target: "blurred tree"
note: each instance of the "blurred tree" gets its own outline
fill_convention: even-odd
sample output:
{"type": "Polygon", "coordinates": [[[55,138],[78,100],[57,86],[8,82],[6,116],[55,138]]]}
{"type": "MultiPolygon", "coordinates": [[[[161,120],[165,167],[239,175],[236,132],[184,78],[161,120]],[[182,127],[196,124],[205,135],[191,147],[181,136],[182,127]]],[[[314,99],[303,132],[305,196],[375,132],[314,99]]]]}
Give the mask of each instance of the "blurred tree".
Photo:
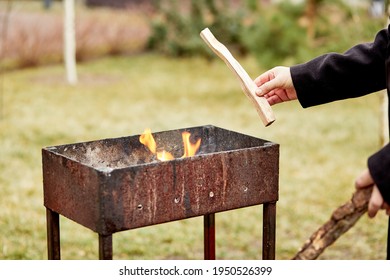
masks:
{"type": "Polygon", "coordinates": [[[325,0],[307,0],[306,3],[305,15],[308,21],[307,32],[308,39],[309,43],[312,43],[315,37],[315,24],[318,13],[318,10],[321,4],[325,0]]]}
{"type": "Polygon", "coordinates": [[[74,0],[63,0],[64,2],[64,34],[64,58],[66,70],[66,74],[68,83],[73,84],[77,83],[76,61],[75,44],[76,46],[75,37],[75,5],[74,0]]]}
{"type": "Polygon", "coordinates": [[[208,57],[214,57],[200,40],[199,33],[204,27],[208,27],[235,55],[244,55],[249,53],[254,56],[263,67],[269,67],[279,64],[290,64],[303,62],[322,53],[331,51],[342,52],[349,48],[351,44],[372,38],[372,34],[382,25],[381,20],[374,20],[368,16],[366,7],[352,6],[343,0],[310,0],[302,1],[282,0],[278,1],[260,0],[243,0],[239,1],[227,0],[189,0],[185,1],[171,0],[154,0],[156,15],[151,22],[151,35],[148,42],[148,48],[173,56],[202,55],[208,57]]]}
{"type": "Polygon", "coordinates": [[[199,36],[200,31],[206,27],[208,27],[217,34],[219,39],[234,49],[241,54],[245,54],[246,50],[240,42],[240,38],[243,26],[243,6],[238,9],[234,9],[232,1],[228,0],[221,0],[217,1],[203,0],[180,1],[174,0],[159,1],[155,0],[154,6],[159,16],[154,19],[151,23],[152,34],[149,39],[148,44],[148,48],[160,51],[167,54],[175,56],[185,56],[199,54],[215,57],[205,46],[199,36]]]}

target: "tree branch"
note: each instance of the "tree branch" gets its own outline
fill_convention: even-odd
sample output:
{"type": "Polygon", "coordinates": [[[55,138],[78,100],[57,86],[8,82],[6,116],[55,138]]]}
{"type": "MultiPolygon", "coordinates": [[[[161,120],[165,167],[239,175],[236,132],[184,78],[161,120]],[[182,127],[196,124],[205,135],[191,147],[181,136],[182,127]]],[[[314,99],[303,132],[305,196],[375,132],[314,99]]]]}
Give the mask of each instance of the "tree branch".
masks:
{"type": "Polygon", "coordinates": [[[335,210],[328,221],[324,224],[315,232],[312,235],[305,243],[298,253],[291,259],[295,260],[312,260],[317,259],[320,254],[329,246],[333,244],[337,239],[351,228],[367,210],[370,197],[371,197],[372,187],[356,190],[351,199],[346,203],[335,210]]]}

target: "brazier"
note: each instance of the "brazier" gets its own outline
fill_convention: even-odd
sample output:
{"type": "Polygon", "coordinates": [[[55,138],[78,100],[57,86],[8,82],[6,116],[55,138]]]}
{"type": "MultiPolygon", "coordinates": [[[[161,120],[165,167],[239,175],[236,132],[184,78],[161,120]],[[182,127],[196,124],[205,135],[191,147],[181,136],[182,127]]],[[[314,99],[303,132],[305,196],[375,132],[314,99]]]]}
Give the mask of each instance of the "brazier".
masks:
{"type": "Polygon", "coordinates": [[[275,246],[275,214],[278,197],[279,144],[213,126],[203,126],[153,133],[158,149],[163,148],[171,152],[177,158],[167,161],[158,161],[150,151],[139,142],[139,135],[55,146],[42,149],[43,171],[44,205],[47,210],[48,247],[49,259],[60,259],[59,233],[59,215],[66,217],[90,229],[99,234],[99,255],[101,259],[112,259],[112,234],[121,231],[200,216],[205,216],[205,259],[215,258],[214,225],[214,213],[256,205],[264,204],[263,218],[263,258],[274,258],[275,246]],[[200,149],[195,156],[182,158],[183,150],[180,134],[184,131],[190,132],[192,140],[201,139],[200,149]]]}

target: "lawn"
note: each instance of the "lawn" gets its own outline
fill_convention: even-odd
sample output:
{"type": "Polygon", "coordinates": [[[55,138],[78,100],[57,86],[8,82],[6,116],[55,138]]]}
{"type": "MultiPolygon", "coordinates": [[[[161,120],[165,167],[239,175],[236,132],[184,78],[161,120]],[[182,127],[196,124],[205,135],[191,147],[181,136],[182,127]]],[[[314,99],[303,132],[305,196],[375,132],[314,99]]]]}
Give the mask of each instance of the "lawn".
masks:
{"type": "MultiPolygon", "coordinates": [[[[221,60],[209,61],[197,58],[173,59],[151,54],[133,56],[107,58],[86,62],[78,66],[79,82],[77,86],[66,85],[63,66],[56,65],[5,73],[0,76],[0,187],[0,259],[47,259],[45,209],[43,205],[41,147],[138,134],[147,127],[158,131],[210,124],[272,141],[280,144],[280,195],[277,207],[277,259],[290,259],[309,236],[328,219],[334,209],[348,200],[354,190],[354,178],[365,168],[367,157],[379,148],[379,94],[374,94],[358,99],[343,101],[303,110],[297,101],[274,106],[277,121],[269,127],[264,127],[254,108],[242,92],[238,82],[221,60]]],[[[114,259],[203,259],[203,221],[201,217],[118,233],[114,235],[114,259]]],[[[216,214],[217,259],[261,259],[261,206],[216,214]]],[[[347,233],[321,255],[320,259],[384,259],[386,247],[387,217],[381,212],[376,219],[370,220],[365,216],[347,233]]],[[[89,230],[66,219],[61,219],[62,258],[67,259],[94,259],[98,258],[97,235],[89,230]]],[[[252,58],[242,59],[242,64],[253,78],[262,71],[252,58]]]]}

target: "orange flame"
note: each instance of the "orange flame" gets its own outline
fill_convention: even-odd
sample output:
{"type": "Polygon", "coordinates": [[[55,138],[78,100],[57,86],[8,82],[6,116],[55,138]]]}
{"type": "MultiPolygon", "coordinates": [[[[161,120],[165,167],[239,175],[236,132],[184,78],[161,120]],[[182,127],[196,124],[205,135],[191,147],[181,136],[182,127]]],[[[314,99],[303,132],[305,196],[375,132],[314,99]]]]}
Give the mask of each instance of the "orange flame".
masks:
{"type": "Polygon", "coordinates": [[[157,152],[157,159],[161,160],[162,161],[166,161],[174,159],[173,155],[171,153],[167,152],[164,150],[161,152],[157,152]]]}
{"type": "Polygon", "coordinates": [[[144,145],[154,154],[156,153],[156,144],[154,139],[149,128],[148,128],[144,130],[143,134],[140,135],[139,141],[144,145]]]}
{"type": "Polygon", "coordinates": [[[183,142],[184,148],[184,154],[181,158],[188,157],[195,155],[199,148],[200,147],[201,139],[198,139],[195,144],[190,143],[190,139],[189,139],[191,134],[188,132],[183,132],[182,135],[183,142]]]}
{"type": "MultiPolygon", "coordinates": [[[[150,129],[145,129],[143,133],[140,137],[139,140],[142,144],[146,146],[153,154],[156,154],[157,159],[163,161],[171,160],[174,159],[173,155],[170,153],[164,150],[161,152],[156,152],[156,143],[150,129]]],[[[192,144],[189,139],[191,134],[190,133],[185,131],[182,134],[183,143],[184,147],[184,154],[181,158],[188,157],[195,155],[199,148],[200,147],[201,139],[198,139],[195,144],[192,144]]]]}

